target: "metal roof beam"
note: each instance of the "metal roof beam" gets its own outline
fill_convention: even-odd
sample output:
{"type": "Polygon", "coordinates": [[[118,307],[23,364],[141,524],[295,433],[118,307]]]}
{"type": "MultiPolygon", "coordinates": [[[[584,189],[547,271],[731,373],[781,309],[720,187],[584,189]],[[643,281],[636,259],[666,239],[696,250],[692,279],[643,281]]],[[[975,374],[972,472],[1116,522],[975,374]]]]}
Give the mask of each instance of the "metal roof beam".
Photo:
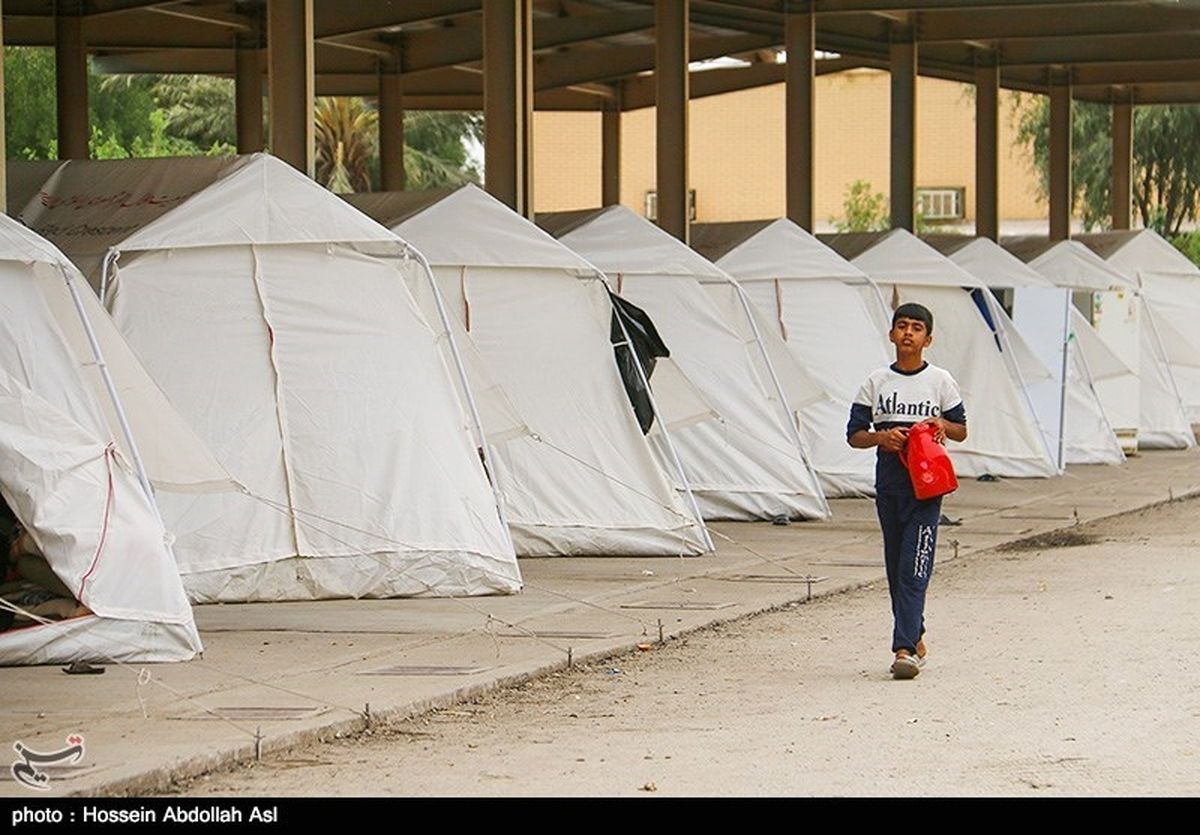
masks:
{"type": "MultiPolygon", "coordinates": [[[[948,9],[972,12],[987,9],[1019,9],[1024,11],[1033,6],[1046,7],[1096,4],[1096,0],[813,0],[816,12],[822,14],[844,13],[919,12],[930,10],[948,9]]],[[[1112,0],[1109,5],[1141,6],[1160,5],[1145,0],[1112,0]]]]}
{"type": "Polygon", "coordinates": [[[1190,59],[1200,55],[1200,33],[1158,33],[1136,36],[1096,36],[1008,42],[1003,43],[998,51],[1001,66],[1041,65],[1045,66],[1096,63],[1148,62],[1190,59]]]}
{"type": "MultiPolygon", "coordinates": [[[[584,82],[618,79],[655,69],[655,45],[649,44],[644,46],[618,47],[603,49],[579,49],[535,58],[534,79],[535,89],[540,90],[567,86],[584,82]]],[[[775,45],[777,41],[770,36],[756,35],[739,35],[724,37],[695,37],[690,40],[690,60],[698,61],[751,51],[775,45]]]]}
{"type": "MultiPolygon", "coordinates": [[[[549,49],[649,29],[654,26],[654,14],[649,9],[610,14],[555,18],[535,18],[533,22],[533,46],[535,50],[549,49]]],[[[465,26],[413,32],[403,36],[403,70],[408,73],[482,60],[483,31],[481,27],[465,26]]]]}
{"type": "MultiPolygon", "coordinates": [[[[748,67],[694,71],[690,75],[690,98],[695,99],[780,83],[785,81],[786,64],[758,63],[748,67]]],[[[623,110],[634,110],[655,105],[655,88],[653,75],[647,75],[622,82],[620,98],[623,110]]],[[[818,76],[857,68],[863,65],[860,60],[851,58],[817,61],[816,69],[818,76]]]]}
{"type": "Polygon", "coordinates": [[[314,31],[317,38],[367,33],[382,29],[480,11],[483,5],[477,0],[371,0],[371,2],[324,2],[316,4],[314,10],[314,31]]]}
{"type": "MultiPolygon", "coordinates": [[[[1122,95],[1131,97],[1134,104],[1142,105],[1165,104],[1193,104],[1200,103],[1200,83],[1193,81],[1181,82],[1141,84],[1120,87],[1122,95]]],[[[1074,98],[1101,103],[1109,103],[1113,95],[1113,87],[1105,85],[1091,85],[1080,87],[1072,86],[1074,98]]]]}
{"type": "Polygon", "coordinates": [[[1126,35],[1149,32],[1176,32],[1200,30],[1200,9],[1164,8],[1155,10],[1153,14],[1133,16],[1129,8],[1106,3],[1072,8],[1031,9],[1020,14],[999,10],[983,10],[968,12],[929,12],[918,16],[915,28],[917,39],[924,44],[946,41],[1034,39],[1104,35],[1126,35]]]}
{"type": "MultiPolygon", "coordinates": [[[[84,17],[94,18],[134,11],[145,10],[155,7],[161,6],[180,5],[181,0],[87,0],[84,5],[84,17]]],[[[53,5],[51,5],[51,14],[53,14],[53,5]]]]}
{"type": "Polygon", "coordinates": [[[178,5],[180,4],[151,7],[149,11],[159,15],[175,17],[194,23],[214,25],[237,31],[253,31],[257,25],[257,20],[240,14],[227,12],[216,8],[178,5]]]}

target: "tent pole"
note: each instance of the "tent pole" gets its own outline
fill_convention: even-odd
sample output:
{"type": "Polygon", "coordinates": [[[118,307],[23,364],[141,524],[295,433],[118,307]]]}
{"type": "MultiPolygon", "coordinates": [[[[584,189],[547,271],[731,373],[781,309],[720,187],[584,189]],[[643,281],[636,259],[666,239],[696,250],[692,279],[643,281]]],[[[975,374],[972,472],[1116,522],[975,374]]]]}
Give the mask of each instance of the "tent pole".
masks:
{"type": "Polygon", "coordinates": [[[106,298],[109,281],[110,270],[115,264],[120,254],[118,250],[114,248],[110,248],[102,261],[101,277],[99,291],[98,295],[102,305],[107,306],[106,298]]]}
{"type": "Polygon", "coordinates": [[[1057,461],[1060,472],[1065,471],[1065,439],[1068,377],[1069,371],[1068,365],[1069,359],[1068,354],[1071,329],[1070,322],[1071,298],[1069,290],[1064,290],[1064,312],[1061,371],[1060,404],[1058,443],[1058,457],[1057,461]]]}
{"type": "Polygon", "coordinates": [[[827,516],[833,515],[821,485],[820,481],[807,456],[797,422],[789,405],[783,388],[771,361],[755,319],[753,311],[742,287],[735,281],[730,280],[742,306],[765,364],[784,413],[785,422],[791,432],[792,438],[817,491],[818,497],[827,516]]]}
{"type": "MultiPolygon", "coordinates": [[[[621,329],[625,345],[634,355],[633,365],[637,371],[639,379],[644,387],[653,412],[659,421],[661,432],[679,476],[704,542],[709,552],[715,552],[715,546],[712,540],[676,449],[672,440],[665,421],[660,412],[654,399],[648,379],[637,356],[630,336],[622,318],[617,312],[610,298],[610,308],[621,329]]],[[[597,271],[593,278],[607,285],[604,275],[597,271]]]]}
{"type": "Polygon", "coordinates": [[[499,483],[500,475],[493,462],[489,446],[463,361],[454,338],[450,322],[441,293],[428,261],[421,252],[413,247],[406,245],[406,250],[420,265],[429,283],[441,323],[445,329],[448,342],[464,394],[479,446],[489,477],[489,483],[493,492],[499,518],[508,543],[515,553],[515,547],[507,518],[503,496],[499,483]]]}
{"type": "Polygon", "coordinates": [[[162,522],[152,488],[121,401],[117,392],[94,331],[85,311],[80,297],[69,272],[65,268],[62,272],[67,287],[88,340],[92,353],[118,418],[122,433],[130,452],[139,482],[160,523],[162,522]]]}

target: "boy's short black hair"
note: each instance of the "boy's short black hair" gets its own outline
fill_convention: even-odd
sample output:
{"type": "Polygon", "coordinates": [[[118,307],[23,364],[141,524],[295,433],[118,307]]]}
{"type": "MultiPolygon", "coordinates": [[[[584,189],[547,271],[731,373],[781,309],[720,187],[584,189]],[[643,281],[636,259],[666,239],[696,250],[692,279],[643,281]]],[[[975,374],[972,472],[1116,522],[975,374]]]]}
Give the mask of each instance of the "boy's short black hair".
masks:
{"type": "Polygon", "coordinates": [[[933,328],[933,316],[930,310],[921,304],[913,302],[901,304],[894,312],[892,322],[893,329],[900,318],[905,318],[922,322],[925,324],[927,333],[932,334],[933,328]]]}

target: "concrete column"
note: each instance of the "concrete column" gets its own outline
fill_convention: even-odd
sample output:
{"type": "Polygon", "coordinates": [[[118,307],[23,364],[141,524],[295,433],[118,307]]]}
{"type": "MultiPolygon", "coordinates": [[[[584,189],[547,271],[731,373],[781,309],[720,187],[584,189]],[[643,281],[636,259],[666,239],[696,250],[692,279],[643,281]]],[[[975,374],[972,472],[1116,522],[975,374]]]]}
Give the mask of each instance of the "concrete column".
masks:
{"type": "Polygon", "coordinates": [[[58,159],[87,159],[89,154],[89,127],[86,47],[83,27],[84,23],[82,3],[77,0],[60,0],[55,18],[55,34],[58,159]]]}
{"type": "Polygon", "coordinates": [[[614,205],[620,202],[621,126],[621,112],[619,101],[602,111],[602,206],[614,205]]]}
{"type": "Polygon", "coordinates": [[[916,113],[917,46],[910,31],[898,29],[894,33],[890,47],[891,100],[890,196],[891,210],[891,224],[893,228],[914,229],[916,113]]]}
{"type": "Polygon", "coordinates": [[[1112,229],[1129,229],[1131,225],[1132,204],[1133,120],[1133,106],[1131,97],[1127,95],[1121,99],[1115,100],[1112,106],[1112,229]]]}
{"type": "Polygon", "coordinates": [[[384,191],[400,191],[406,188],[406,175],[404,155],[404,117],[401,48],[399,44],[393,44],[391,57],[382,63],[379,79],[379,130],[381,186],[384,191]]]}
{"type": "Polygon", "coordinates": [[[532,146],[533,95],[532,48],[532,0],[484,0],[484,59],[485,186],[491,194],[527,218],[533,217],[532,146]]]}
{"type": "Polygon", "coordinates": [[[237,150],[241,155],[262,151],[265,146],[263,118],[263,57],[260,34],[256,32],[244,37],[239,37],[236,48],[235,83],[237,150]]]}
{"type": "Polygon", "coordinates": [[[814,169],[815,32],[815,18],[809,2],[791,2],[785,22],[785,47],[787,56],[785,109],[786,113],[786,209],[788,218],[809,232],[813,231],[814,169]]]}
{"type": "Polygon", "coordinates": [[[975,70],[976,96],[975,224],[976,234],[998,241],[999,225],[998,169],[999,163],[998,143],[999,139],[999,67],[990,56],[986,63],[980,63],[975,70]]]}
{"type": "Polygon", "coordinates": [[[1072,98],[1069,74],[1056,74],[1051,77],[1050,91],[1049,180],[1049,236],[1052,241],[1064,240],[1070,238],[1070,225],[1072,210],[1071,150],[1072,144],[1072,98]]]}
{"type": "Polygon", "coordinates": [[[314,72],[313,49],[313,0],[268,0],[267,15],[268,84],[270,141],[273,154],[311,177],[314,173],[314,72]]]}
{"type": "Polygon", "coordinates": [[[688,116],[689,82],[688,74],[689,46],[688,38],[689,18],[687,0],[659,0],[655,4],[656,73],[656,161],[657,223],[664,230],[686,243],[689,239],[688,185],[688,116]]]}
{"type": "MultiPolygon", "coordinates": [[[[6,143],[4,98],[5,86],[4,82],[3,61],[0,60],[0,151],[6,151],[6,143]]],[[[7,178],[6,163],[7,153],[0,153],[0,213],[7,212],[7,178]]],[[[0,0],[0,59],[3,55],[3,2],[0,0]]]]}

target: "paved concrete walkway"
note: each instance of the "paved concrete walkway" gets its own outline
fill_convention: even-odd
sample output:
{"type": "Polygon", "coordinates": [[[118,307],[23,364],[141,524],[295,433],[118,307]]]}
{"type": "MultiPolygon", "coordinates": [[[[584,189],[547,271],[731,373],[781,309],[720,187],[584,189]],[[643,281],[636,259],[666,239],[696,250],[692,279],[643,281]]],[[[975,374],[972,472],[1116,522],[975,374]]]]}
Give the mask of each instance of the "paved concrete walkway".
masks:
{"type": "MultiPolygon", "coordinates": [[[[311,739],[362,730],[368,721],[406,716],[585,658],[597,657],[782,604],[879,581],[884,574],[872,502],[837,499],[832,521],[776,527],[766,523],[713,525],[719,553],[705,558],[599,558],[522,560],[527,589],[517,596],[458,600],[406,600],[204,606],[195,610],[207,651],[203,659],[184,664],[112,667],[102,676],[65,676],[57,667],[5,669],[6,710],[0,720],[0,738],[41,750],[55,750],[71,732],[85,736],[87,753],[80,766],[52,771],[51,794],[137,793],[165,786],[172,778],[194,774],[311,739]]],[[[1131,510],[1200,491],[1200,452],[1147,452],[1118,467],[1079,467],[1056,479],[965,483],[945,504],[945,513],[963,523],[940,532],[938,560],[961,559],[1008,541],[1131,510]]],[[[31,795],[3,769],[0,796],[31,795]]]]}

